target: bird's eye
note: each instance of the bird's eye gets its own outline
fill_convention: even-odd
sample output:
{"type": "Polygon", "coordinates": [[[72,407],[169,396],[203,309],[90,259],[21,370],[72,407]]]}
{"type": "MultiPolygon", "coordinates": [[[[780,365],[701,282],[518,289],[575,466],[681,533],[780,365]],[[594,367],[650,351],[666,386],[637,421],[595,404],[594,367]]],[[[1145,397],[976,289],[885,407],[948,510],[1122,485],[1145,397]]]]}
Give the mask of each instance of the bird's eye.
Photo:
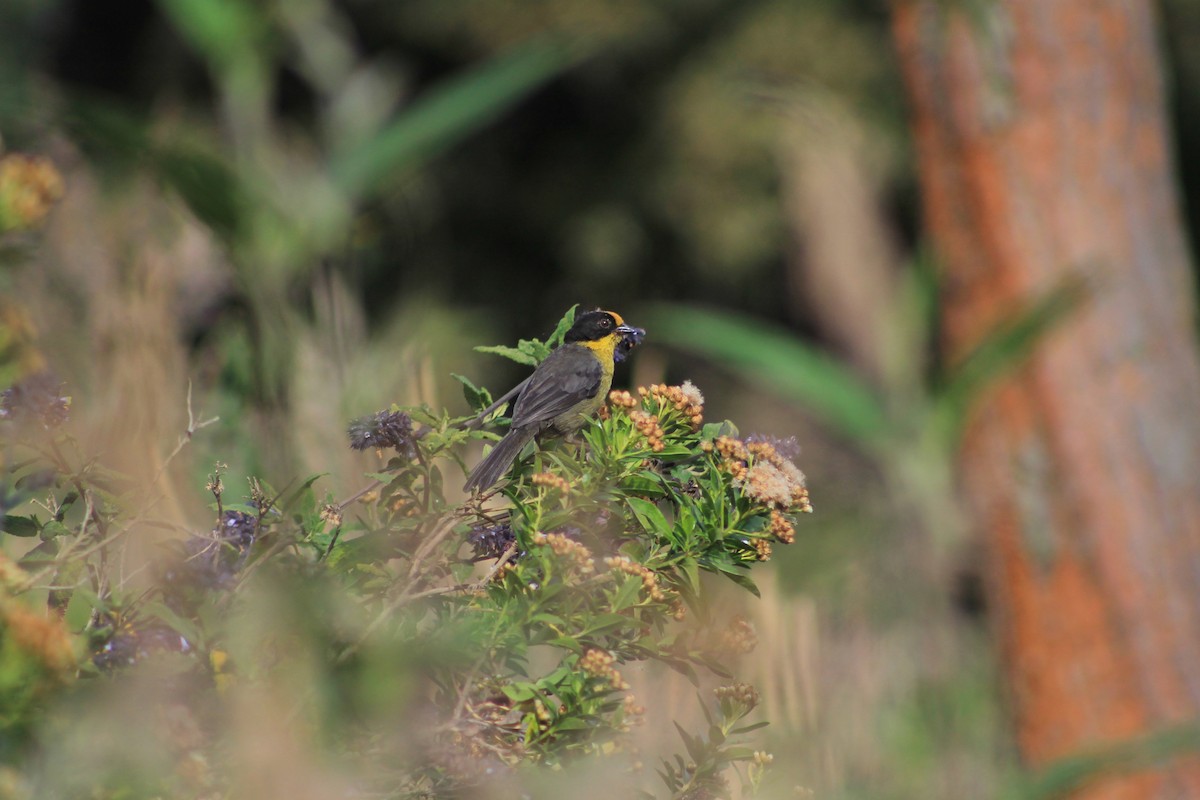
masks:
{"type": "Polygon", "coordinates": [[[606,317],[600,319],[599,323],[601,327],[606,328],[611,327],[611,320],[606,317]]]}

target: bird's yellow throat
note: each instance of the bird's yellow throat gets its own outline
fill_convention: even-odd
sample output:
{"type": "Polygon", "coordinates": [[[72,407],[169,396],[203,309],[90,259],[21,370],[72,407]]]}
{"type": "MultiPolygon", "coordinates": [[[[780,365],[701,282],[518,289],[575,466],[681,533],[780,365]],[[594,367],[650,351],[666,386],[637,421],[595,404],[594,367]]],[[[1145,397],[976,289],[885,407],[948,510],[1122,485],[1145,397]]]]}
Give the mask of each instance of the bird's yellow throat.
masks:
{"type": "Polygon", "coordinates": [[[614,363],[615,349],[617,344],[620,339],[620,335],[613,333],[598,340],[578,342],[582,345],[592,350],[600,360],[606,371],[611,370],[614,363]]]}

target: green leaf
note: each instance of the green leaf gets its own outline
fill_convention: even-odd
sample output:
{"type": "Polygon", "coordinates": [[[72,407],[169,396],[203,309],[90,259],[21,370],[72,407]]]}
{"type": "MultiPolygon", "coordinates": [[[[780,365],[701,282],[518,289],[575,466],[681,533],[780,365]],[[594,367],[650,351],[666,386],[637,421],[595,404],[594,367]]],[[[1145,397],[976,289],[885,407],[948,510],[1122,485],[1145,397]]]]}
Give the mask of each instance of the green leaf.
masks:
{"type": "Polygon", "coordinates": [[[576,653],[582,653],[583,647],[575,637],[559,636],[547,640],[543,643],[549,646],[558,647],[576,653]]]}
{"type": "Polygon", "coordinates": [[[518,349],[506,346],[475,346],[473,349],[477,352],[498,355],[528,366],[536,367],[540,362],[537,358],[518,349]]]}
{"type": "Polygon", "coordinates": [[[662,449],[654,452],[654,458],[661,460],[665,460],[673,458],[685,457],[693,455],[693,450],[687,446],[682,444],[673,443],[664,445],[662,449]]]}
{"type": "Polygon", "coordinates": [[[163,7],[171,21],[201,54],[217,68],[227,68],[238,62],[263,57],[258,47],[266,24],[254,9],[254,4],[230,0],[164,0],[163,7]]]}
{"type": "Polygon", "coordinates": [[[145,607],[145,611],[161,620],[186,639],[193,648],[203,646],[204,638],[199,628],[191,621],[181,616],[161,602],[150,602],[145,607]]]}
{"type": "Polygon", "coordinates": [[[69,631],[81,631],[87,624],[94,609],[104,607],[97,595],[84,587],[78,587],[71,592],[64,617],[64,621],[69,631]]]}
{"type": "Polygon", "coordinates": [[[524,682],[515,682],[501,687],[501,691],[510,699],[516,703],[531,700],[537,696],[536,688],[532,683],[524,682]]]}
{"type": "Polygon", "coordinates": [[[18,478],[15,483],[15,488],[31,492],[36,492],[54,484],[57,473],[52,469],[36,469],[18,478]]]}
{"type": "Polygon", "coordinates": [[[683,741],[686,749],[693,762],[700,763],[704,760],[705,750],[703,742],[699,739],[690,735],[679,723],[673,722],[683,741]]]}
{"type": "Polygon", "coordinates": [[[729,420],[725,420],[721,422],[715,422],[705,423],[700,430],[700,436],[702,440],[713,440],[721,436],[726,436],[737,438],[740,436],[737,426],[729,420]]]}
{"type": "Polygon", "coordinates": [[[519,340],[517,349],[521,352],[534,359],[539,365],[549,354],[552,350],[547,344],[535,339],[530,340],[526,339],[519,340]]]}
{"type": "Polygon", "coordinates": [[[711,358],[805,408],[831,427],[860,442],[874,442],[886,433],[888,422],[883,404],[873,391],[854,374],[822,351],[789,333],[742,316],[679,306],[656,306],[648,315],[647,326],[653,328],[655,339],[711,358]]]}
{"type": "Polygon", "coordinates": [[[478,387],[466,377],[455,373],[451,373],[451,377],[460,382],[463,386],[463,391],[464,397],[469,407],[474,410],[481,411],[491,405],[492,401],[491,393],[486,389],[478,387]]]}
{"type": "Polygon", "coordinates": [[[327,560],[329,566],[344,571],[363,564],[381,563],[393,556],[396,548],[394,536],[389,530],[371,531],[352,539],[342,539],[334,548],[327,560]]]}
{"type": "Polygon", "coordinates": [[[586,721],[577,717],[565,716],[554,725],[554,729],[559,731],[582,730],[590,729],[592,726],[586,721]]]}
{"type": "Polygon", "coordinates": [[[610,613],[606,614],[600,614],[592,618],[580,635],[594,634],[612,628],[623,626],[642,625],[639,621],[621,614],[610,613]]]}
{"type": "Polygon", "coordinates": [[[961,434],[972,404],[984,390],[1002,376],[1019,366],[1045,338],[1049,332],[1062,323],[1081,306],[1087,295],[1086,287],[1079,281],[1068,281],[1038,299],[1025,309],[1006,319],[985,335],[969,354],[951,370],[942,387],[935,392],[934,416],[939,431],[952,442],[961,434]]]}
{"type": "Polygon", "coordinates": [[[666,497],[666,491],[663,487],[661,476],[657,473],[648,470],[644,470],[635,474],[628,476],[622,480],[620,486],[621,490],[627,494],[660,497],[666,497]]]}
{"type": "Polygon", "coordinates": [[[503,55],[464,74],[448,80],[418,98],[372,139],[336,156],[332,166],[332,173],[337,184],[348,193],[357,194],[374,190],[393,178],[395,173],[416,167],[494,119],[504,110],[563,70],[570,62],[570,54],[561,46],[543,43],[523,47],[503,55]]]}
{"type": "Polygon", "coordinates": [[[59,503],[56,518],[57,522],[61,522],[69,508],[78,500],[80,496],[78,492],[70,490],[59,503]]]}
{"type": "Polygon", "coordinates": [[[642,584],[641,580],[637,576],[627,575],[624,581],[613,595],[611,602],[611,606],[614,611],[621,611],[633,605],[637,600],[642,584]]]}
{"type": "Polygon", "coordinates": [[[657,536],[663,538],[670,538],[672,528],[657,505],[645,499],[633,497],[626,497],[626,502],[645,529],[657,536]]]}
{"type": "Polygon", "coordinates": [[[698,693],[697,698],[699,702],[698,706],[703,713],[706,721],[710,726],[716,724],[712,714],[709,708],[709,704],[705,699],[705,698],[698,693]]]}
{"type": "Polygon", "coordinates": [[[21,567],[27,569],[36,569],[53,564],[60,549],[57,540],[43,541],[22,556],[18,562],[21,567]]]}
{"type": "Polygon", "coordinates": [[[578,307],[577,303],[568,310],[560,320],[555,329],[546,342],[547,347],[551,349],[560,345],[566,333],[573,324],[578,307]]]}
{"type": "Polygon", "coordinates": [[[761,593],[754,581],[748,575],[726,572],[725,574],[731,581],[745,589],[751,593],[756,597],[761,598],[761,593]]]}
{"type": "Polygon", "coordinates": [[[1122,741],[1092,748],[1087,751],[1052,762],[1033,779],[1026,782],[1010,795],[1028,800],[1047,800],[1064,797],[1088,783],[1103,775],[1130,773],[1147,769],[1176,757],[1190,755],[1200,752],[1200,725],[1191,722],[1160,729],[1122,741]]]}
{"type": "Polygon", "coordinates": [[[678,573],[684,580],[684,586],[689,596],[693,598],[698,598],[700,590],[699,566],[695,558],[688,557],[682,560],[678,565],[678,573]]]}
{"type": "Polygon", "coordinates": [[[302,483],[292,491],[288,492],[284,499],[277,503],[277,507],[282,511],[286,511],[290,510],[299,502],[303,501],[306,507],[310,502],[315,508],[315,496],[309,491],[315,482],[330,473],[319,473],[309,477],[302,483]],[[306,493],[311,496],[306,497],[306,493]]]}
{"type": "Polygon", "coordinates": [[[226,240],[235,239],[243,231],[245,219],[250,209],[250,202],[245,189],[231,165],[195,147],[174,144],[169,146],[151,146],[151,160],[164,182],[179,195],[197,217],[217,234],[226,240]]]}
{"type": "Polygon", "coordinates": [[[753,759],[754,749],[742,746],[727,747],[721,751],[718,760],[722,764],[734,761],[747,760],[753,759]]]}
{"type": "Polygon", "coordinates": [[[65,535],[70,535],[74,532],[57,520],[48,520],[42,527],[40,533],[43,539],[50,539],[65,535]]]}
{"type": "Polygon", "coordinates": [[[563,665],[544,676],[538,681],[538,685],[542,692],[547,692],[553,691],[563,681],[574,674],[573,670],[568,666],[563,665]]]}
{"type": "Polygon", "coordinates": [[[10,515],[3,516],[2,528],[4,533],[19,537],[32,537],[39,534],[41,527],[37,520],[29,517],[10,515]]]}

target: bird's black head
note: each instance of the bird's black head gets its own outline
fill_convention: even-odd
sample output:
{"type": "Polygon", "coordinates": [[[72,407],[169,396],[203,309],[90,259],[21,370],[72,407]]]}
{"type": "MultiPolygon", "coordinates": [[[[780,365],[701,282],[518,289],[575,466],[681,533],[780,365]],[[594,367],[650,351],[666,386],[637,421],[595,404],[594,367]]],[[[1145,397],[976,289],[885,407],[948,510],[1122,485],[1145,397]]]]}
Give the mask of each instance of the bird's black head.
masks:
{"type": "Polygon", "coordinates": [[[572,326],[564,336],[564,342],[568,343],[579,342],[598,341],[612,335],[625,325],[622,319],[617,313],[600,310],[596,310],[583,313],[577,316],[572,326]]]}

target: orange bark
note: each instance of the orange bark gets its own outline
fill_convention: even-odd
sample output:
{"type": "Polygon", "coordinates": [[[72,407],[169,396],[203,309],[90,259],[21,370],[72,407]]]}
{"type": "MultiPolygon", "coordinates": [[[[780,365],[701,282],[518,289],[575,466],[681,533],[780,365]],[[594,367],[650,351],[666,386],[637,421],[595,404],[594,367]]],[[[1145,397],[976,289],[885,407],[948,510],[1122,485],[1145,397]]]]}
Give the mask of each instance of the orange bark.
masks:
{"type": "MultiPolygon", "coordinates": [[[[1192,311],[1195,298],[1173,182],[1154,5],[1140,0],[1001,0],[983,4],[896,0],[894,33],[910,98],[927,227],[945,265],[944,336],[951,357],[964,353],[995,323],[1069,276],[1084,276],[1095,290],[1086,307],[1046,340],[1026,369],[990,394],[973,421],[961,456],[964,491],[989,547],[989,586],[1013,701],[1020,751],[1038,765],[1087,747],[1200,717],[1200,366],[1192,311]]],[[[1095,782],[1080,795],[1090,798],[1200,797],[1200,769],[1191,758],[1152,772],[1095,782]]]]}

